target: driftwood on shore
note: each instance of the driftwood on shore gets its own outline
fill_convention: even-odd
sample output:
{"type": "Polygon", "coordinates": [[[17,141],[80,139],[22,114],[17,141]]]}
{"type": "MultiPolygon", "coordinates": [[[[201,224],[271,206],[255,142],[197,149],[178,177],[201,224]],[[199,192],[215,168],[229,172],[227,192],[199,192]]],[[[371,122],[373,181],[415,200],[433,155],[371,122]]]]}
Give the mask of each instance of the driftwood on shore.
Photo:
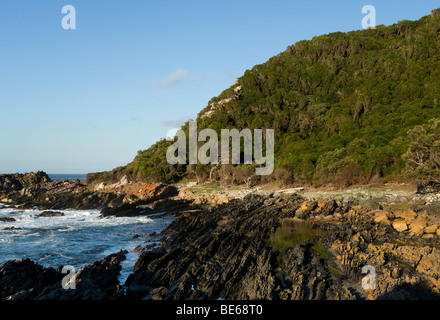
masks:
{"type": "Polygon", "coordinates": [[[277,193],[295,193],[301,191],[302,191],[306,188],[302,187],[298,187],[296,188],[282,189],[277,191],[277,193]]]}

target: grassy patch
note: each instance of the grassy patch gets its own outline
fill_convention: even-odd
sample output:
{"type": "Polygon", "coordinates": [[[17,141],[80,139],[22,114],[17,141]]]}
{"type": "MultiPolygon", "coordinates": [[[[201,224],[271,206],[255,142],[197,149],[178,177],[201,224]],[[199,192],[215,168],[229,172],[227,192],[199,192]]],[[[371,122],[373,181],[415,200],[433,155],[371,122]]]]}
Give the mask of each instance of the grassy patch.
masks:
{"type": "Polygon", "coordinates": [[[200,196],[201,195],[209,194],[214,191],[218,191],[222,190],[222,188],[219,182],[214,182],[207,184],[197,188],[195,188],[191,191],[195,194],[200,196]]]}
{"type": "Polygon", "coordinates": [[[325,247],[321,242],[317,241],[316,240],[314,244],[312,247],[313,251],[314,249],[322,259],[330,259],[333,257],[332,254],[327,251],[325,247]]]}
{"type": "Polygon", "coordinates": [[[392,212],[399,211],[403,211],[409,209],[413,206],[413,204],[405,202],[401,203],[387,204],[384,206],[384,210],[387,210],[392,212]]]}

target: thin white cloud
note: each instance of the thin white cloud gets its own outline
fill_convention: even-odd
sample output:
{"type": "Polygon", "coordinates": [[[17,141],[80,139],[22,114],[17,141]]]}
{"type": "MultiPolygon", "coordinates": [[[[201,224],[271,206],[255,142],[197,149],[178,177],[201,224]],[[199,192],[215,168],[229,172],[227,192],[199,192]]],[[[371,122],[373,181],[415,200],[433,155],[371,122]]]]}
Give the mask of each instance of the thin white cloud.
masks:
{"type": "Polygon", "coordinates": [[[163,126],[170,127],[180,127],[186,123],[189,119],[190,118],[179,118],[175,119],[172,119],[164,121],[161,123],[163,126]]]}
{"type": "Polygon", "coordinates": [[[162,87],[166,87],[168,86],[177,84],[182,82],[186,80],[194,80],[194,77],[186,70],[182,69],[178,69],[178,70],[172,73],[166,77],[161,81],[152,83],[155,86],[162,87]]]}
{"type": "Polygon", "coordinates": [[[158,87],[167,87],[173,85],[174,85],[187,81],[205,81],[210,80],[213,78],[212,77],[205,75],[199,75],[195,76],[186,70],[182,69],[179,69],[167,76],[162,80],[153,82],[152,85],[158,87]]]}

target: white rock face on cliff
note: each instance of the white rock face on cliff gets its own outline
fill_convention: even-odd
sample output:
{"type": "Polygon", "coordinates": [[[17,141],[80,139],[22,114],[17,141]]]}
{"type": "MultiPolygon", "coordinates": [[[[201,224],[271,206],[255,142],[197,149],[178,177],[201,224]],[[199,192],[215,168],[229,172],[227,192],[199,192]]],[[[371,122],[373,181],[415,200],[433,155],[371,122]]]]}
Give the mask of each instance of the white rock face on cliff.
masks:
{"type": "Polygon", "coordinates": [[[202,119],[211,117],[214,113],[215,111],[219,110],[223,110],[226,104],[233,100],[238,100],[240,97],[240,93],[242,89],[242,85],[238,85],[238,78],[235,82],[236,87],[234,89],[235,96],[223,99],[216,103],[214,102],[210,104],[210,109],[202,115],[199,117],[202,119]]]}
{"type": "Polygon", "coordinates": [[[112,188],[116,188],[125,186],[129,184],[130,184],[130,182],[127,177],[127,176],[124,175],[120,180],[119,182],[110,185],[106,185],[106,184],[102,182],[94,186],[94,187],[96,191],[101,190],[107,187],[112,188]]]}

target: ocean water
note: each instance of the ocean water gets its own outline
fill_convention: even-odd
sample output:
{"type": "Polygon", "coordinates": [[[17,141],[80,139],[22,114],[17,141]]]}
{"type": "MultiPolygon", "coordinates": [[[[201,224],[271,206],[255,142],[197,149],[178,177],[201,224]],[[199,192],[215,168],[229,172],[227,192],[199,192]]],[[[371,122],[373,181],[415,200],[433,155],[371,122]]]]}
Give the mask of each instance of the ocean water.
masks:
{"type": "Polygon", "coordinates": [[[100,218],[100,210],[62,210],[65,216],[57,217],[37,217],[43,211],[35,209],[20,210],[13,208],[5,208],[4,204],[0,204],[0,217],[11,217],[17,221],[11,222],[0,222],[0,265],[12,259],[18,260],[28,258],[43,266],[56,268],[62,265],[72,265],[77,272],[81,268],[120,250],[128,250],[127,258],[122,264],[122,268],[119,279],[122,285],[130,274],[139,254],[133,250],[139,245],[144,246],[153,242],[146,235],[154,231],[158,233],[168,226],[174,218],[171,215],[157,218],[144,216],[136,217],[120,217],[100,218]],[[9,230],[2,229],[15,227],[9,230]]]}
{"type": "Polygon", "coordinates": [[[48,175],[52,181],[72,180],[79,180],[81,181],[86,179],[86,174],[48,174],[48,175]]]}

